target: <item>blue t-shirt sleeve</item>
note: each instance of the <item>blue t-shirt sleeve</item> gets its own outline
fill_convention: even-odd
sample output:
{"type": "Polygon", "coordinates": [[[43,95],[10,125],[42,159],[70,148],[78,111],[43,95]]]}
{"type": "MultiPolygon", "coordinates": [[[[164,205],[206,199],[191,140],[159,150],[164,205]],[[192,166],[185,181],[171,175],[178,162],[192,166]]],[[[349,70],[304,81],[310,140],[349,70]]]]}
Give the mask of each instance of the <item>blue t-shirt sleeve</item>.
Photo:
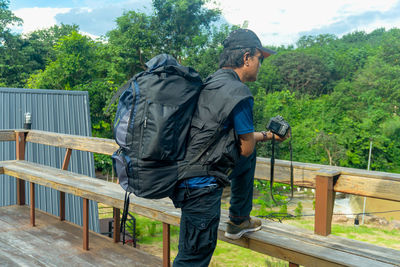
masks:
{"type": "Polygon", "coordinates": [[[235,107],[232,112],[234,128],[237,134],[240,135],[249,133],[254,132],[253,117],[253,101],[252,97],[242,101],[237,105],[235,107]]]}

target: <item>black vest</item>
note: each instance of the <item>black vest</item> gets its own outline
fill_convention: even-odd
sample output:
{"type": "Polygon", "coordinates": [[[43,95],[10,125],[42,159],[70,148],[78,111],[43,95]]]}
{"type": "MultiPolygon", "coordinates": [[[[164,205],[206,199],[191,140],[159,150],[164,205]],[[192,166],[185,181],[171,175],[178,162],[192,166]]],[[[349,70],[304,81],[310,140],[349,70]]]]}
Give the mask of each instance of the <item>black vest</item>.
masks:
{"type": "Polygon", "coordinates": [[[229,128],[224,127],[232,111],[237,104],[245,99],[252,98],[252,94],[247,86],[241,82],[237,74],[231,69],[220,69],[206,79],[205,86],[201,91],[196,109],[191,123],[190,134],[185,159],[182,163],[179,173],[179,180],[192,177],[212,175],[216,177],[219,182],[225,185],[230,183],[228,178],[240,156],[240,143],[238,137],[233,128],[232,122],[229,128]]]}

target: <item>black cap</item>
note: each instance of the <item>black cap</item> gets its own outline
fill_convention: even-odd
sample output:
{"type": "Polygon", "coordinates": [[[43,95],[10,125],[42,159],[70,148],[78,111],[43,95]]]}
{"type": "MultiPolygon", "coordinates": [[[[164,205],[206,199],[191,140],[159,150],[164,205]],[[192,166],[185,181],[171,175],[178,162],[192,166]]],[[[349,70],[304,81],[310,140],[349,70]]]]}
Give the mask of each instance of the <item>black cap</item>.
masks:
{"type": "Polygon", "coordinates": [[[261,51],[264,57],[265,58],[271,55],[272,54],[276,54],[276,52],[272,50],[263,47],[260,40],[254,32],[250,30],[246,29],[238,29],[232,32],[231,32],[229,36],[225,39],[223,43],[224,49],[233,50],[237,49],[250,48],[256,48],[261,51]]]}

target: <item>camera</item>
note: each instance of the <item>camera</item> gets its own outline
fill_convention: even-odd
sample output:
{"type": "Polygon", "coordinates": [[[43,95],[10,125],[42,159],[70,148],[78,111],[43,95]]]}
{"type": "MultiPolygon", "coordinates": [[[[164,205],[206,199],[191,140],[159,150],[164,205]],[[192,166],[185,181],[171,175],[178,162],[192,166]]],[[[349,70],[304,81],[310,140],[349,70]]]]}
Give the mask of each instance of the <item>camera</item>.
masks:
{"type": "Polygon", "coordinates": [[[284,120],[282,116],[278,115],[279,116],[273,117],[271,118],[267,126],[265,127],[273,133],[276,134],[281,137],[285,137],[290,129],[290,127],[289,123],[284,120]]]}

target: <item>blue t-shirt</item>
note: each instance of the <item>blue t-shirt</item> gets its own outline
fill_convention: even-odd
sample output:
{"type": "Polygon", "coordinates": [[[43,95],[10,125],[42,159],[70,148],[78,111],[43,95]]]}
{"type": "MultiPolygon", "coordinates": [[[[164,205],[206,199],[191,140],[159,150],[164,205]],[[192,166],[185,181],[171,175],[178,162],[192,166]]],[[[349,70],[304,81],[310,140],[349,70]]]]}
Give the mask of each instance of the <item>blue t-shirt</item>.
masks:
{"type": "MultiPolygon", "coordinates": [[[[254,103],[252,97],[242,101],[237,105],[235,107],[232,112],[232,115],[224,127],[230,127],[232,123],[235,130],[238,135],[241,135],[249,133],[254,132],[253,119],[253,107],[254,103]]],[[[209,186],[216,184],[216,178],[212,176],[206,176],[202,177],[194,177],[186,179],[180,183],[179,188],[201,188],[209,186]]]]}

